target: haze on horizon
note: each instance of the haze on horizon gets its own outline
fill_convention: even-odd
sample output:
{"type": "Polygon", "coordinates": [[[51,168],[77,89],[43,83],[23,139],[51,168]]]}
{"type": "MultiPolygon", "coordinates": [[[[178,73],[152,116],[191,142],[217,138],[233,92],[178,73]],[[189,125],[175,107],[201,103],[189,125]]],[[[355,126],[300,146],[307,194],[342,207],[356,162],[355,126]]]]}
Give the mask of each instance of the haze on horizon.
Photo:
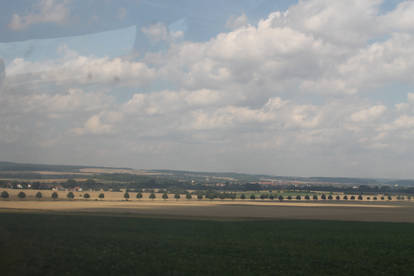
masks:
{"type": "Polygon", "coordinates": [[[238,0],[221,1],[163,0],[146,1],[50,0],[19,0],[0,3],[0,160],[13,162],[128,167],[139,169],[168,169],[206,171],[224,171],[301,176],[334,176],[388,178],[414,178],[414,143],[414,1],[353,0],[347,1],[310,0],[306,1],[238,0]]]}

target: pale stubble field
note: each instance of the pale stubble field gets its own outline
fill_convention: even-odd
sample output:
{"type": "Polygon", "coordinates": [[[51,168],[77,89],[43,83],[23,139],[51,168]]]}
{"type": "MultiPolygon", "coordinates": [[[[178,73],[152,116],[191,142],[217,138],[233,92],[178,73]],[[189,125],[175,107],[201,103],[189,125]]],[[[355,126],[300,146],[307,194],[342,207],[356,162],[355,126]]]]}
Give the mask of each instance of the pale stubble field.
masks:
{"type": "Polygon", "coordinates": [[[107,214],[125,216],[180,217],[202,219],[297,219],[359,221],[410,222],[414,222],[414,201],[362,201],[310,200],[292,201],[248,200],[206,200],[208,199],[198,200],[194,197],[188,201],[183,194],[179,200],[174,199],[174,195],[170,194],[167,200],[162,199],[160,194],[156,194],[157,198],[153,200],[149,199],[149,193],[143,193],[143,199],[136,199],[136,193],[130,193],[130,200],[123,199],[123,192],[104,192],[105,200],[98,199],[99,192],[74,192],[75,200],[66,199],[67,191],[58,191],[58,200],[51,200],[52,191],[42,190],[42,199],[35,199],[36,190],[18,190],[6,189],[11,198],[0,200],[0,212],[51,212],[97,214],[107,214]],[[26,198],[21,200],[16,196],[21,191],[25,192],[26,198]],[[91,194],[89,199],[82,198],[85,193],[91,194]]]}

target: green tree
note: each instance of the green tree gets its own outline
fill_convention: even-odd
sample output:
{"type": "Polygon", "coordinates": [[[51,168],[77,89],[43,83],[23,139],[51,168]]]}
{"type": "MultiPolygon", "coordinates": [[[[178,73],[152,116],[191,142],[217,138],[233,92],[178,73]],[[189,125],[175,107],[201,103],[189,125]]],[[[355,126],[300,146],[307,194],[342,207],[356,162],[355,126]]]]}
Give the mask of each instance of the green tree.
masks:
{"type": "Polygon", "coordinates": [[[392,197],[390,196],[387,197],[388,200],[392,200],[392,197]]]}
{"type": "Polygon", "coordinates": [[[223,200],[227,197],[226,196],[224,193],[220,193],[219,196],[220,199],[223,200]]]}
{"type": "Polygon", "coordinates": [[[100,199],[104,199],[105,196],[104,193],[100,193],[98,197],[100,199]]]}
{"type": "Polygon", "coordinates": [[[202,200],[203,198],[203,196],[200,192],[198,195],[197,193],[197,198],[198,200],[202,200]]]}
{"type": "Polygon", "coordinates": [[[332,200],[333,198],[332,194],[331,196],[330,194],[328,197],[328,200],[332,200]]]}
{"type": "Polygon", "coordinates": [[[358,200],[363,200],[363,199],[362,195],[359,195],[358,198],[358,200]]]}
{"type": "Polygon", "coordinates": [[[165,191],[162,196],[162,199],[166,200],[167,198],[168,200],[168,195],[165,191]]]}
{"type": "Polygon", "coordinates": [[[67,195],[67,198],[71,199],[75,199],[73,198],[75,197],[73,192],[69,192],[67,195]]]}
{"type": "Polygon", "coordinates": [[[278,197],[279,201],[283,201],[284,199],[285,198],[281,195],[278,197]]]}
{"type": "Polygon", "coordinates": [[[321,197],[322,200],[326,200],[326,195],[324,194],[322,194],[321,197]]]}
{"type": "Polygon", "coordinates": [[[246,195],[244,193],[240,195],[240,199],[244,200],[245,198],[246,200],[246,195]]]}
{"type": "Polygon", "coordinates": [[[37,192],[35,196],[37,199],[41,199],[42,198],[42,194],[39,190],[39,192],[37,192]]]}
{"type": "Polygon", "coordinates": [[[5,199],[9,198],[9,193],[7,191],[3,191],[1,194],[1,196],[4,200],[5,199]]]}
{"type": "Polygon", "coordinates": [[[348,200],[348,196],[346,194],[343,198],[344,200],[348,200]]]}
{"type": "Polygon", "coordinates": [[[138,192],[136,196],[137,199],[141,199],[143,196],[141,192],[138,192]]]}
{"type": "Polygon", "coordinates": [[[310,200],[310,196],[309,195],[305,195],[305,200],[310,200]]]}
{"type": "Polygon", "coordinates": [[[317,195],[313,195],[313,200],[318,200],[318,196],[317,195]]]}
{"type": "Polygon", "coordinates": [[[251,194],[250,197],[251,200],[255,200],[256,198],[255,194],[251,194]]]}
{"type": "Polygon", "coordinates": [[[153,200],[153,199],[157,198],[156,197],[155,193],[152,192],[149,197],[149,198],[153,200]]]}
{"type": "Polygon", "coordinates": [[[186,199],[188,200],[192,199],[192,195],[190,193],[186,193],[186,199]]]}
{"type": "Polygon", "coordinates": [[[263,201],[265,199],[268,197],[264,194],[261,194],[260,197],[263,201]]]}
{"type": "Polygon", "coordinates": [[[340,196],[338,194],[336,197],[336,200],[340,200],[340,196]]]}
{"type": "Polygon", "coordinates": [[[129,193],[126,191],[124,194],[124,198],[127,202],[130,197],[129,193]]]}
{"type": "Polygon", "coordinates": [[[177,200],[181,198],[179,197],[181,197],[179,193],[176,193],[174,196],[174,198],[177,200]]]}
{"type": "Polygon", "coordinates": [[[217,196],[217,194],[213,192],[209,192],[206,194],[206,198],[211,199],[209,200],[214,200],[217,196]]]}
{"type": "Polygon", "coordinates": [[[287,198],[288,200],[292,200],[292,196],[289,195],[287,198]]]}
{"type": "Polygon", "coordinates": [[[21,199],[24,199],[26,196],[26,194],[22,191],[18,193],[18,197],[21,199]]]}
{"type": "Polygon", "coordinates": [[[301,196],[299,195],[297,195],[296,198],[296,200],[301,200],[301,196]]]}
{"type": "Polygon", "coordinates": [[[351,200],[355,200],[355,196],[352,195],[350,198],[351,200]]]}
{"type": "Polygon", "coordinates": [[[71,189],[76,187],[78,185],[77,181],[72,178],[71,178],[67,180],[66,183],[65,187],[70,188],[71,188],[71,189]]]}
{"type": "Polygon", "coordinates": [[[55,200],[59,197],[57,192],[53,192],[51,196],[53,200],[54,199],[55,200]]]}
{"type": "Polygon", "coordinates": [[[269,197],[270,200],[274,200],[274,195],[272,194],[270,194],[269,197]]]}
{"type": "Polygon", "coordinates": [[[85,193],[83,197],[86,199],[89,199],[90,198],[90,194],[86,193],[85,193]]]}

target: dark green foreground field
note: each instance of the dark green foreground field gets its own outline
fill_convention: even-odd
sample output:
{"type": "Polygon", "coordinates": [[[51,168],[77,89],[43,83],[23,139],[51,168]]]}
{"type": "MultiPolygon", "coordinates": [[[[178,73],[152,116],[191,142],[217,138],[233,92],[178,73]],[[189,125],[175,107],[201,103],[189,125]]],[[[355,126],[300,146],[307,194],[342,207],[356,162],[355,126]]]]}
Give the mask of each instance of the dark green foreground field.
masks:
{"type": "Polygon", "coordinates": [[[0,217],[0,263],[1,275],[370,275],[414,275],[414,224],[317,221],[210,221],[78,215],[22,214],[2,213],[0,217]]]}

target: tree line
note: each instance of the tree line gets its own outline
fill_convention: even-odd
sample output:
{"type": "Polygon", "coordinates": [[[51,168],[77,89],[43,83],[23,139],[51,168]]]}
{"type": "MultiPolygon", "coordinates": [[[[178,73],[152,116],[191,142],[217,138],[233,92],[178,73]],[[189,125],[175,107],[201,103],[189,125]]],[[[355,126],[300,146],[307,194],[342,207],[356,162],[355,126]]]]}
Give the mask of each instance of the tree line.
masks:
{"type": "MultiPolygon", "coordinates": [[[[290,195],[286,196],[274,194],[263,193],[258,196],[253,193],[249,195],[241,193],[238,197],[236,193],[222,193],[214,191],[209,191],[202,193],[191,193],[187,191],[183,194],[179,193],[172,194],[175,200],[181,199],[182,194],[184,198],[189,200],[195,198],[199,200],[206,199],[212,200],[217,199],[225,200],[226,199],[254,200],[258,199],[265,200],[277,200],[282,201],[287,200],[289,201],[294,200],[298,201],[303,200],[372,200],[391,200],[394,198],[390,195],[375,196],[351,195],[333,195],[331,194],[327,195],[323,194],[319,195],[304,195],[306,196],[298,195],[294,196],[290,195]]],[[[411,200],[411,196],[397,195],[399,196],[393,197],[397,200],[411,200]]],[[[16,196],[20,199],[25,199],[27,194],[21,190],[16,196]]],[[[66,198],[71,200],[75,199],[75,194],[71,191],[66,194],[66,198]]],[[[0,196],[4,199],[8,199],[10,196],[7,191],[3,191],[0,196]]],[[[153,200],[157,198],[157,194],[153,191],[149,194],[148,198],[153,200]]],[[[79,196],[86,200],[91,198],[90,193],[84,193],[79,196]]],[[[130,192],[126,191],[122,196],[126,200],[130,200],[130,192]]],[[[53,192],[50,197],[55,200],[59,198],[59,194],[57,192],[53,192]]],[[[169,194],[165,191],[161,195],[162,199],[166,200],[169,198],[169,194]]],[[[43,195],[40,191],[35,194],[35,198],[39,199],[43,199],[43,195]]],[[[136,199],[143,199],[143,193],[141,192],[136,192],[136,199]]],[[[100,199],[105,199],[105,194],[100,192],[97,197],[100,199]]]]}

